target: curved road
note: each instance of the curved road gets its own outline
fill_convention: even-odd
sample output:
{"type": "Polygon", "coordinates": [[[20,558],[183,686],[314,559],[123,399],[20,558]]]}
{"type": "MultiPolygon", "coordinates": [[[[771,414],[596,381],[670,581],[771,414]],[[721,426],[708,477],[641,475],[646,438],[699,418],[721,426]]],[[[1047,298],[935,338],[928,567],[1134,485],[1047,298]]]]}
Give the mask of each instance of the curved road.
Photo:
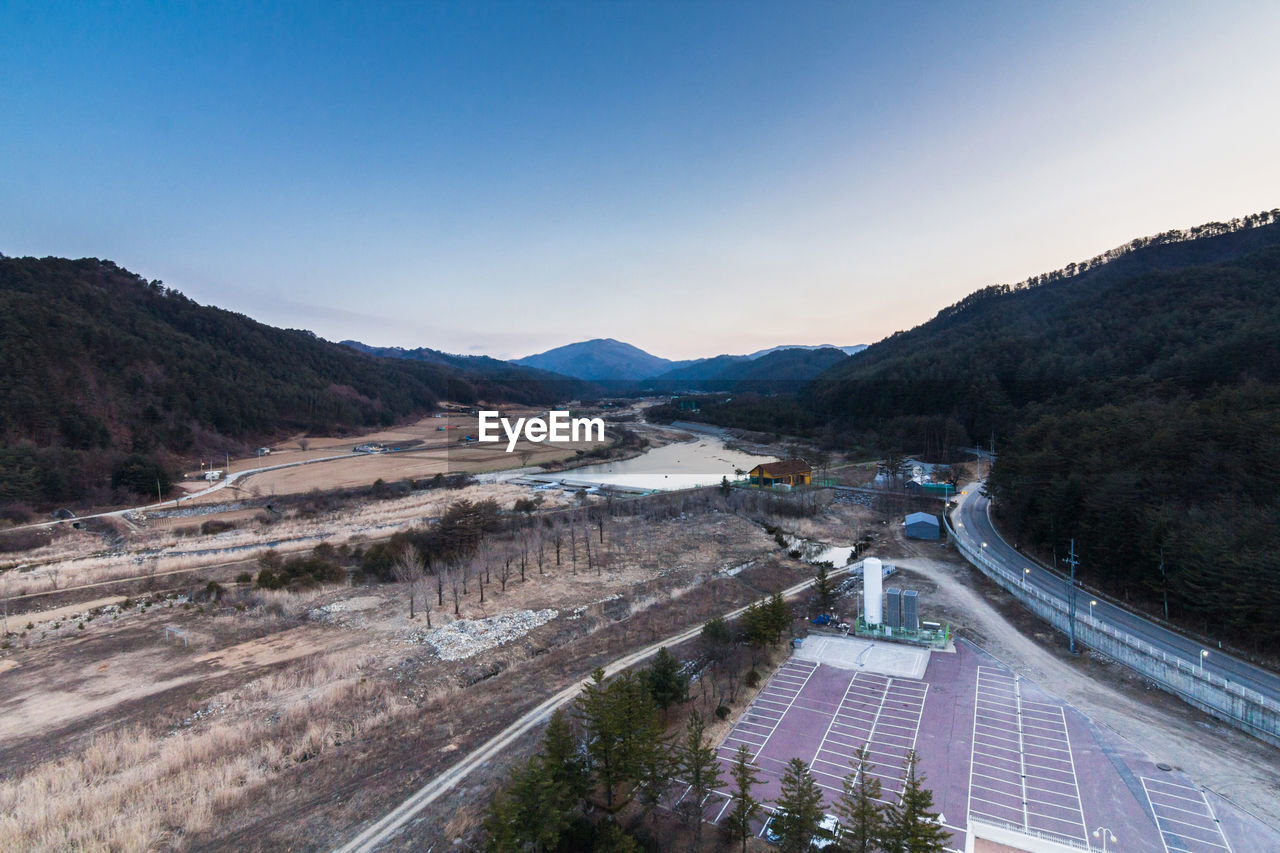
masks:
{"type": "MultiPolygon", "coordinates": [[[[401,828],[424,808],[454,788],[471,773],[506,749],[515,741],[552,714],[554,710],[572,701],[588,683],[590,679],[582,679],[547,699],[526,713],[474,751],[435,777],[396,808],[366,828],[355,838],[339,849],[336,853],[371,853],[399,832],[401,828]]],[[[674,646],[694,638],[702,631],[702,623],[616,660],[604,667],[605,676],[611,676],[656,654],[660,648],[674,646]]],[[[810,579],[781,591],[785,598],[791,598],[813,585],[815,579],[810,579]]],[[[859,563],[831,571],[829,576],[836,577],[858,567],[859,563]]],[[[747,610],[745,606],[722,615],[727,619],[735,619],[747,610]]]]}
{"type": "MultiPolygon", "coordinates": [[[[98,518],[122,516],[129,513],[153,510],[171,509],[227,487],[236,481],[265,472],[361,456],[374,456],[382,454],[345,453],[337,455],[265,466],[230,473],[207,488],[172,499],[160,502],[78,516],[68,519],[57,519],[23,525],[9,529],[14,530],[50,527],[70,521],[80,521],[98,518]]],[[[383,451],[388,453],[397,451],[383,451]]]]}
{"type": "MultiPolygon", "coordinates": [[[[1207,646],[1125,609],[1100,599],[1091,609],[1092,594],[1080,588],[1076,593],[1076,619],[1088,618],[1090,614],[1101,623],[1123,630],[1174,657],[1258,692],[1280,702],[1280,676],[1234,657],[1214,647],[1207,646]]],[[[1068,598],[1069,581],[1022,555],[1002,538],[990,518],[990,500],[981,494],[982,483],[970,483],[957,499],[958,505],[952,515],[956,536],[1014,575],[1022,574],[1026,584],[1065,603],[1068,598]]]]}

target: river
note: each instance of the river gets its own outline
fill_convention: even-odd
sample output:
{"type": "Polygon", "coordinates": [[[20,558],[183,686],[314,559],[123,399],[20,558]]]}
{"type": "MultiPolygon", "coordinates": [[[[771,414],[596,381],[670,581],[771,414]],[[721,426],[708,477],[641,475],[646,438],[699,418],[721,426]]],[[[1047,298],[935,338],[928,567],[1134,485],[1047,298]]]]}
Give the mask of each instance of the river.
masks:
{"type": "Polygon", "coordinates": [[[704,434],[691,441],[670,444],[651,449],[634,458],[575,468],[558,475],[545,474],[537,475],[537,479],[547,481],[556,480],[576,485],[583,484],[615,486],[619,488],[664,491],[719,484],[724,476],[734,480],[758,464],[774,461],[777,457],[756,455],[729,449],[721,438],[704,434]]]}

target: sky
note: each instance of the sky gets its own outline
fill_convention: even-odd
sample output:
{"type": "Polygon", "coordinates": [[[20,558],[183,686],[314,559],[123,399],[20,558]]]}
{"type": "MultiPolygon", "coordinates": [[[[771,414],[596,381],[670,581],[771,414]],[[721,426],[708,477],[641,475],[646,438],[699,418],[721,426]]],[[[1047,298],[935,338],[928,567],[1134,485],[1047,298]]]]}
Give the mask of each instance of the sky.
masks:
{"type": "Polygon", "coordinates": [[[197,300],[332,339],[513,358],[586,338],[614,337],[671,359],[746,352],[780,344],[866,344],[920,323],[975,289],[1052,270],[1141,236],[1280,207],[1279,3],[1263,2],[760,3],[595,1],[579,3],[0,3],[0,253],[106,258],[197,300]]]}

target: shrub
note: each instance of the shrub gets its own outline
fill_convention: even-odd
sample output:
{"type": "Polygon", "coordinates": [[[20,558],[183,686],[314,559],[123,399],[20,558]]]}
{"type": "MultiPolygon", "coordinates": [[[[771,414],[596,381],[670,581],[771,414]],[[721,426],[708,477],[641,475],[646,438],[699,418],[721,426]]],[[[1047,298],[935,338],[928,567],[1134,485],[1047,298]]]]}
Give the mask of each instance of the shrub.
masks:
{"type": "Polygon", "coordinates": [[[252,582],[252,574],[246,571],[242,571],[236,577],[236,582],[242,584],[252,582]]]}
{"type": "Polygon", "coordinates": [[[747,687],[754,688],[758,686],[761,680],[761,676],[757,669],[753,669],[749,671],[745,678],[745,683],[747,687]]]}
{"type": "Polygon", "coordinates": [[[161,495],[166,495],[171,491],[172,485],[169,475],[159,463],[149,457],[139,454],[135,454],[126,458],[112,473],[111,484],[112,489],[122,488],[143,496],[150,497],[159,491],[161,495]]]}
{"type": "Polygon", "coordinates": [[[716,716],[721,720],[725,720],[731,712],[730,708],[726,705],[720,705],[715,712],[716,716]]]}
{"type": "Polygon", "coordinates": [[[336,563],[311,556],[281,560],[279,565],[274,567],[265,567],[258,573],[257,586],[264,589],[281,589],[287,587],[292,589],[309,588],[325,583],[341,582],[347,578],[343,568],[336,563]]]}
{"type": "Polygon", "coordinates": [[[213,519],[206,521],[201,525],[200,530],[202,534],[207,535],[217,534],[238,528],[239,524],[233,521],[213,519]]]}

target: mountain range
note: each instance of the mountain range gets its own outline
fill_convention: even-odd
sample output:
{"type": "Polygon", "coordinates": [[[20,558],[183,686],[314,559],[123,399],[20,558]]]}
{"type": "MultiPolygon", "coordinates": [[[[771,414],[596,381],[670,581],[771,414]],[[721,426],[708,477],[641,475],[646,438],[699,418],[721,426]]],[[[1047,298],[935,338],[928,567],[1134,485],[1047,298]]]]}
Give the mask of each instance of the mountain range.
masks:
{"type": "MultiPolygon", "coordinates": [[[[827,355],[850,355],[866,349],[866,345],[839,347],[828,345],[783,345],[760,350],[747,355],[722,355],[710,358],[675,361],[653,355],[633,345],[612,339],[594,339],[563,346],[515,360],[513,363],[587,380],[608,382],[652,380],[667,384],[684,380],[732,379],[737,373],[759,377],[767,374],[769,368],[734,372],[731,367],[783,352],[793,353],[822,351],[827,355]],[[728,371],[732,375],[721,375],[728,371]]],[[[800,359],[805,363],[821,363],[823,358],[812,360],[800,359]]],[[[777,365],[786,364],[785,359],[767,363],[777,365]]]]}
{"type": "Polygon", "coordinates": [[[774,392],[814,379],[826,369],[867,348],[865,344],[839,347],[828,345],[780,345],[744,355],[727,355],[679,361],[659,357],[629,343],[607,338],[577,342],[507,362],[485,356],[452,355],[425,348],[376,347],[348,339],[341,344],[367,354],[466,368],[494,377],[508,376],[512,370],[531,371],[549,381],[554,377],[570,377],[595,384],[603,391],[615,392],[641,390],[750,390],[774,392]]]}

